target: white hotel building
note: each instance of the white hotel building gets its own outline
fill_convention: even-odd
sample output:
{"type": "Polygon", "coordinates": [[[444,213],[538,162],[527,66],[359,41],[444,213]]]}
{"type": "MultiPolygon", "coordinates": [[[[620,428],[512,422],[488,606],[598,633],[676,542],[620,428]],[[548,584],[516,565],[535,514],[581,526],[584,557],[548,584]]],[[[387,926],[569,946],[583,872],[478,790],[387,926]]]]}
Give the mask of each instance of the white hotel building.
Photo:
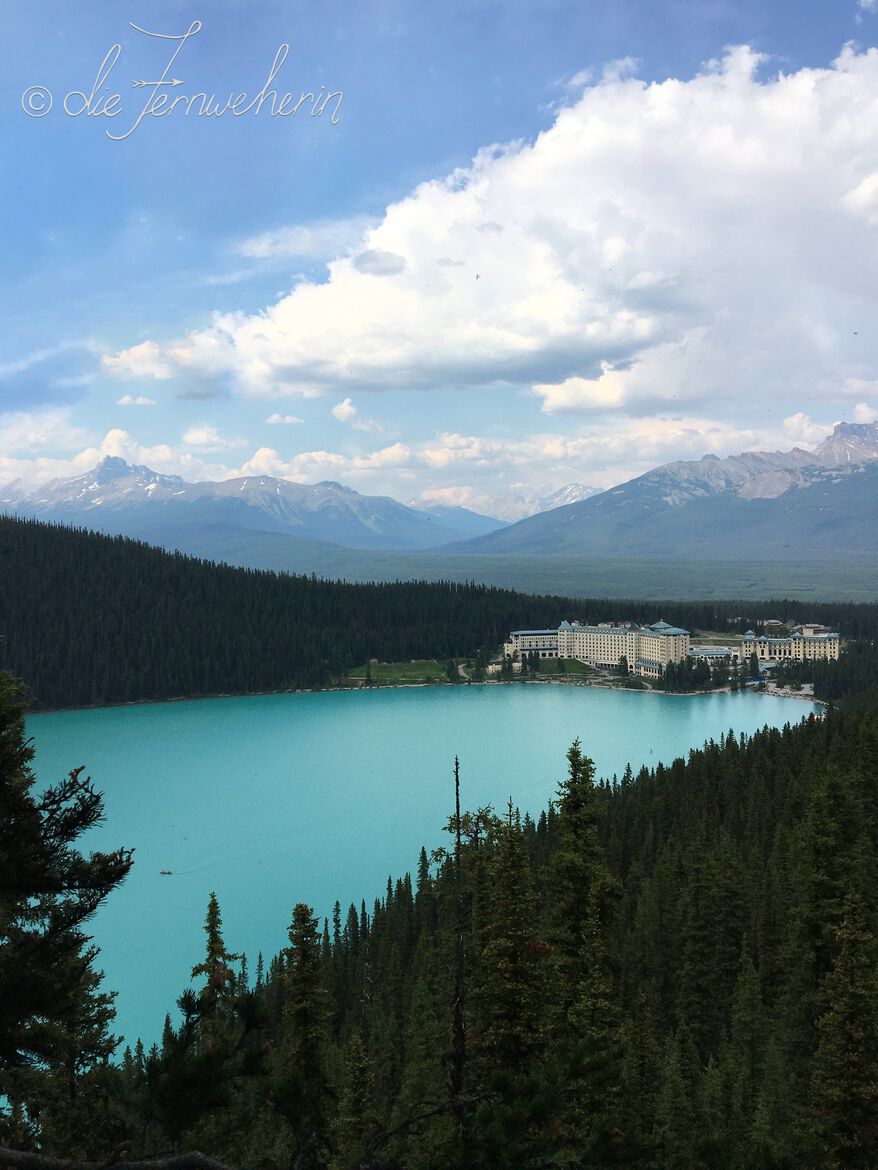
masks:
{"type": "Polygon", "coordinates": [[[748,660],[754,652],[759,662],[778,663],[793,661],[836,660],[840,657],[840,637],[838,632],[827,630],[823,626],[808,625],[794,629],[790,637],[771,637],[748,631],[743,637],[741,651],[742,658],[748,660]]]}
{"type": "Polygon", "coordinates": [[[536,651],[540,658],[576,659],[588,665],[599,667],[617,667],[624,657],[627,661],[630,673],[645,677],[659,678],[669,662],[678,663],[686,659],[689,652],[689,632],[660,621],[649,627],[602,625],[592,626],[564,621],[556,630],[527,630],[513,631],[504,646],[504,655],[515,661],[536,651]]]}

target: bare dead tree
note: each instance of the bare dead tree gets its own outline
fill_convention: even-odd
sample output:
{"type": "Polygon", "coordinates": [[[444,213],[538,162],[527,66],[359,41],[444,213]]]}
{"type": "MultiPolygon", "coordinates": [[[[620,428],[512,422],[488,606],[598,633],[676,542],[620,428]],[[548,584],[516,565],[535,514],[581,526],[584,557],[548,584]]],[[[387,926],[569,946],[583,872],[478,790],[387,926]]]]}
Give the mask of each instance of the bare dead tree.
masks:
{"type": "Polygon", "coordinates": [[[456,1101],[462,1097],[465,1081],[466,1054],[464,917],[463,894],[461,868],[461,824],[459,758],[455,755],[454,766],[455,806],[455,851],[454,856],[456,899],[454,986],[452,1000],[452,1037],[450,1083],[450,1096],[456,1101]]]}

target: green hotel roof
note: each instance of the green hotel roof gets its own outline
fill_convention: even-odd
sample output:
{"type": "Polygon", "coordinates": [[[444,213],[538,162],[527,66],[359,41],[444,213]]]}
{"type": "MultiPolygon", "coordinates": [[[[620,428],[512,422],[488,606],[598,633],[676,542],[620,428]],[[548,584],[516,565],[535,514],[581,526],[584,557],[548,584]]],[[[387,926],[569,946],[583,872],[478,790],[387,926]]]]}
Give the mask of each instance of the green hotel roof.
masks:
{"type": "Polygon", "coordinates": [[[573,624],[566,620],[561,622],[558,629],[516,630],[511,632],[510,637],[535,636],[549,636],[556,635],[560,632],[582,631],[602,635],[626,635],[630,633],[639,633],[644,635],[657,637],[664,636],[687,636],[689,631],[678,627],[674,627],[663,621],[659,621],[647,628],[638,628],[603,626],[596,626],[573,624]]]}

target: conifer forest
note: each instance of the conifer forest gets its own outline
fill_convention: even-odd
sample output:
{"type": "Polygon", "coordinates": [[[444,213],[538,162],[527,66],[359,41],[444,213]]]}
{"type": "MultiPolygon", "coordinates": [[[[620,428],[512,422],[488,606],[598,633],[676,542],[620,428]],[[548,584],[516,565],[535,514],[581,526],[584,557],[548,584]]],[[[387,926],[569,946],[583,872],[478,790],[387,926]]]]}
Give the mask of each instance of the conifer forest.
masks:
{"type": "MultiPolygon", "coordinates": [[[[193,1150],[225,1166],[273,1170],[529,1170],[624,1167],[661,1170],[874,1170],[878,1153],[878,655],[868,639],[838,661],[799,669],[829,703],[824,716],[746,737],[730,734],[673,763],[601,780],[580,741],[555,762],[556,798],[539,816],[520,815],[513,791],[507,808],[468,807],[465,762],[448,761],[448,820],[374,904],[339,906],[323,921],[304,902],[290,905],[287,947],[275,955],[241,955],[225,932],[217,896],[205,907],[202,962],[179,975],[183,993],[169,1009],[161,1043],[116,1045],[112,996],[100,988],[86,922],[129,872],[130,851],[85,855],[78,839],[102,814],[102,801],[82,771],[38,792],[24,723],[27,695],[11,673],[0,675],[0,1165],[45,1170],[122,1160],[166,1163],[193,1150]]],[[[68,591],[88,633],[91,609],[107,614],[123,591],[128,614],[145,627],[160,579],[188,576],[205,619],[219,623],[224,603],[259,622],[258,604],[290,607],[291,629],[313,597],[342,623],[362,605],[373,610],[369,638],[413,605],[432,615],[429,637],[450,639],[456,607],[483,611],[458,635],[500,627],[515,614],[551,620],[565,611],[562,601],[430,586],[401,586],[379,613],[368,590],[217,569],[120,541],[15,523],[3,528],[7,550],[46,538],[43,567],[54,564],[54,589],[68,591]],[[131,564],[128,590],[117,592],[109,565],[131,564]]],[[[105,621],[106,654],[89,685],[117,686],[128,668],[111,662],[118,627],[105,621]]],[[[16,603],[6,581],[3,615],[21,615],[35,599],[26,587],[16,603]]],[[[17,665],[44,671],[27,637],[16,637],[17,665]]],[[[302,662],[314,669],[329,643],[302,640],[302,662]]],[[[871,633],[875,609],[854,606],[844,618],[871,633]]]]}
{"type": "Polygon", "coordinates": [[[863,603],[804,603],[796,600],[690,602],[539,597],[476,584],[431,583],[353,584],[229,567],[162,550],[128,539],[0,515],[0,667],[27,681],[33,710],[220,694],[292,690],[334,685],[348,670],[373,658],[389,662],[476,656],[481,648],[499,646],[513,629],[555,627],[567,617],[589,622],[629,620],[646,625],[661,618],[686,627],[739,633],[780,612],[791,621],[823,621],[849,639],[878,637],[878,607],[863,603]]]}

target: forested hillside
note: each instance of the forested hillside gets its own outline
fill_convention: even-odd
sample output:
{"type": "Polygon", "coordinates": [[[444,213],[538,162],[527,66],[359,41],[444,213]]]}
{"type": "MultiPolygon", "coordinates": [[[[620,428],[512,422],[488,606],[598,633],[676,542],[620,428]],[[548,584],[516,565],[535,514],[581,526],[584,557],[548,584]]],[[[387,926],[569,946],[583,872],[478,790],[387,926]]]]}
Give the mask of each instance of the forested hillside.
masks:
{"type": "Polygon", "coordinates": [[[445,583],[350,584],[228,567],[154,549],[141,543],[58,526],[0,517],[0,666],[27,680],[37,709],[223,693],[244,693],[329,685],[348,670],[372,657],[387,661],[471,655],[481,646],[497,648],[512,628],[555,626],[566,617],[590,622],[629,619],[649,624],[661,617],[690,629],[742,631],[768,617],[823,621],[854,639],[878,635],[878,607],[865,604],[739,601],[680,602],[633,600],[574,600],[523,595],[491,587],[445,583]]]}
{"type": "MultiPolygon", "coordinates": [[[[0,1142],[99,1160],[121,1140],[137,1155],[194,1147],[234,1165],[277,1170],[470,1170],[637,1167],[651,1170],[874,1170],[878,1138],[878,708],[875,691],[861,690],[864,662],[850,670],[844,660],[829,669],[843,702],[823,719],[713,744],[672,765],[596,785],[586,752],[573,744],[555,804],[535,821],[508,810],[475,810],[450,817],[445,848],[421,856],[414,875],[388,881],[386,897],[319,922],[304,903],[292,907],[288,949],[269,962],[248,966],[223,936],[219,901],[212,896],[206,916],[204,957],[155,1049],[129,1048],[117,1069],[84,1052],[71,1082],[78,1033],[67,1022],[66,1047],[31,1069],[0,1065],[0,1085],[13,1109],[0,1124],[0,1142]]],[[[19,968],[6,980],[13,989],[28,973],[19,968]]]]}
{"type": "Polygon", "coordinates": [[[0,518],[0,665],[27,680],[39,708],[233,692],[255,692],[327,685],[354,665],[373,657],[392,661],[461,655],[501,641],[512,627],[561,621],[568,607],[559,599],[530,597],[488,587],[421,583],[354,585],[226,567],[158,550],[138,542],[38,523],[0,518]]]}

